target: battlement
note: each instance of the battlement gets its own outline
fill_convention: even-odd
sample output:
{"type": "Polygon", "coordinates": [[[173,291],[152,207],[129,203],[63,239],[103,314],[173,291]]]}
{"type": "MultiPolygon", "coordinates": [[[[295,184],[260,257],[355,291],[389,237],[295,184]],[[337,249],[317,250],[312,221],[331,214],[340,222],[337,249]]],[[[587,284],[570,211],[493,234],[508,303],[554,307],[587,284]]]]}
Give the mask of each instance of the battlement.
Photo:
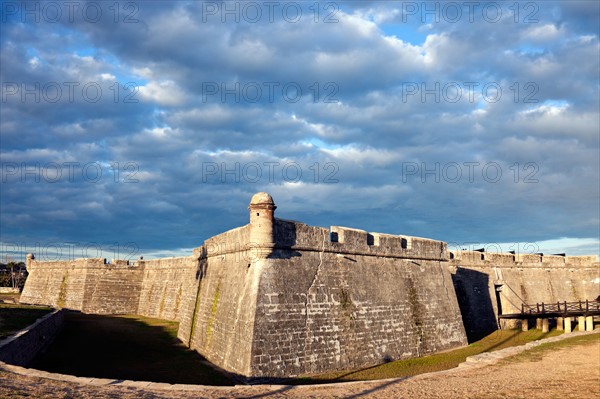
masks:
{"type": "Polygon", "coordinates": [[[496,253],[480,251],[473,251],[459,250],[449,252],[451,263],[456,264],[472,266],[519,267],[547,268],[558,267],[568,268],[577,267],[590,267],[597,268],[599,264],[597,256],[569,256],[557,255],[531,254],[496,253]]]}
{"type": "Polygon", "coordinates": [[[328,252],[353,255],[379,256],[397,258],[448,261],[447,243],[441,241],[409,236],[402,236],[371,232],[358,229],[339,226],[332,226],[328,229],[321,227],[310,226],[303,223],[279,219],[275,219],[275,249],[281,249],[328,252]]]}
{"type": "Polygon", "coordinates": [[[187,265],[194,264],[197,259],[192,256],[186,256],[182,257],[170,257],[154,259],[144,260],[139,260],[134,263],[129,261],[129,267],[139,267],[145,270],[158,270],[176,268],[182,267],[182,265],[187,265]]]}
{"type": "Polygon", "coordinates": [[[91,268],[110,267],[114,268],[123,267],[138,267],[141,263],[138,261],[131,261],[127,260],[113,259],[109,262],[106,258],[79,258],[70,260],[50,261],[37,261],[34,256],[28,256],[27,258],[27,266],[28,270],[38,267],[51,268],[61,268],[65,267],[76,268],[91,268]]]}
{"type": "Polygon", "coordinates": [[[194,251],[194,256],[200,259],[234,253],[244,252],[248,250],[250,245],[250,224],[248,224],[222,233],[205,240],[203,245],[194,251]]]}
{"type": "Polygon", "coordinates": [[[118,269],[138,269],[153,268],[176,267],[179,261],[189,261],[194,259],[194,256],[178,257],[173,257],[145,260],[141,259],[135,260],[113,259],[109,261],[105,258],[78,258],[69,260],[49,261],[39,261],[30,253],[27,258],[27,269],[30,270],[38,268],[51,269],[80,269],[84,268],[89,269],[103,268],[118,269]]]}

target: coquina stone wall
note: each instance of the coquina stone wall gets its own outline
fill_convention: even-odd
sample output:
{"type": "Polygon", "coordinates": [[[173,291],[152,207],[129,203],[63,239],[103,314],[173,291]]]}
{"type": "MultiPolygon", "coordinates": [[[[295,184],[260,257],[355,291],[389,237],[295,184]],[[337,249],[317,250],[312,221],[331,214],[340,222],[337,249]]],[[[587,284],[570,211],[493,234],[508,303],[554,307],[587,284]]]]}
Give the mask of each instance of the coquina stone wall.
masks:
{"type": "Polygon", "coordinates": [[[600,268],[595,257],[572,257],[500,254],[463,251],[450,253],[445,242],[422,238],[390,235],[336,226],[328,229],[274,218],[275,204],[267,193],[259,193],[252,198],[249,208],[251,223],[208,239],[188,257],[142,260],[132,264],[126,261],[107,262],[103,259],[82,259],[58,262],[39,262],[29,255],[27,261],[29,276],[20,300],[25,303],[48,305],[104,314],[130,313],[179,321],[178,339],[223,369],[246,377],[285,377],[365,367],[393,360],[416,357],[462,346],[498,328],[498,314],[518,312],[522,303],[567,301],[596,298],[599,294],[600,268]]]}
{"type": "Polygon", "coordinates": [[[19,366],[28,366],[35,356],[40,352],[47,348],[52,342],[62,327],[64,316],[63,310],[57,310],[40,318],[30,325],[11,336],[0,341],[0,361],[19,366]]]}
{"type": "MultiPolygon", "coordinates": [[[[551,303],[566,301],[595,300],[600,294],[600,264],[595,256],[566,256],[531,254],[489,253],[473,251],[457,251],[452,253],[449,265],[459,301],[466,330],[471,340],[484,336],[498,328],[498,316],[502,314],[520,313],[522,304],[551,303]]],[[[513,322],[505,321],[507,327],[511,327],[513,322]]]]}
{"type": "Polygon", "coordinates": [[[143,316],[180,321],[187,301],[196,293],[192,291],[198,267],[198,258],[191,257],[178,257],[138,261],[138,265],[142,270],[140,293],[137,311],[133,312],[143,316]]]}
{"type": "Polygon", "coordinates": [[[465,333],[450,274],[446,266],[447,252],[445,243],[427,239],[386,235],[335,226],[330,229],[309,226],[301,223],[276,220],[275,229],[276,247],[263,264],[259,287],[252,355],[252,374],[266,376],[289,376],[363,367],[393,360],[416,357],[466,345],[465,333]]]}
{"type": "Polygon", "coordinates": [[[119,260],[108,263],[103,259],[78,259],[67,261],[39,262],[30,255],[27,260],[27,267],[29,275],[20,299],[21,303],[44,305],[83,311],[87,313],[106,314],[136,314],[178,321],[185,289],[190,286],[189,282],[193,277],[197,266],[192,257],[172,258],[138,262],[132,265],[127,261],[119,260]]]}
{"type": "Polygon", "coordinates": [[[260,261],[253,257],[247,249],[250,225],[248,225],[211,238],[200,250],[199,271],[195,289],[190,291],[198,294],[187,302],[188,309],[183,314],[178,335],[180,339],[215,364],[231,372],[246,376],[251,374],[250,355],[251,351],[256,307],[257,285],[260,278],[260,261]]]}

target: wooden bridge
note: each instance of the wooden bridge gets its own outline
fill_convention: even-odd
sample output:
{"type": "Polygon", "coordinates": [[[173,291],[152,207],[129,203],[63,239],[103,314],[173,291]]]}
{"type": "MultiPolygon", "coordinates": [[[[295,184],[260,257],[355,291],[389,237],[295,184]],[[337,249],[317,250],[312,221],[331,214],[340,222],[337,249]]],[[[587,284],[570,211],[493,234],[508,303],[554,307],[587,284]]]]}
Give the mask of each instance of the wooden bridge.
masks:
{"type": "Polygon", "coordinates": [[[571,333],[571,322],[577,320],[580,331],[586,330],[588,331],[593,330],[593,316],[600,316],[600,301],[596,300],[586,300],[574,302],[538,303],[534,305],[522,304],[520,313],[504,314],[499,316],[500,319],[521,319],[522,331],[527,331],[529,327],[529,319],[536,319],[536,328],[539,328],[546,333],[549,329],[548,320],[556,318],[557,323],[557,329],[562,330],[564,325],[564,330],[571,333]]]}

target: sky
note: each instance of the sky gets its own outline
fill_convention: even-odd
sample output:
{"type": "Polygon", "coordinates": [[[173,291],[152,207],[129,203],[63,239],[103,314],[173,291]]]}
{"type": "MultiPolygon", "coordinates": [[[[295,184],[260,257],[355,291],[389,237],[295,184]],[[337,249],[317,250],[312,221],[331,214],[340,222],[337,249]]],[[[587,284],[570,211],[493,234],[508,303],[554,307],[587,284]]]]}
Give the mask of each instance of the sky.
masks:
{"type": "Polygon", "coordinates": [[[600,7],[598,1],[454,1],[264,1],[81,1],[0,1],[0,118],[0,261],[21,260],[31,251],[41,260],[95,257],[130,259],[188,255],[208,237],[248,223],[248,204],[254,192],[270,192],[278,206],[276,216],[318,226],[346,226],[376,232],[432,238],[448,242],[450,249],[483,247],[491,252],[600,254],[600,194],[600,7]]]}

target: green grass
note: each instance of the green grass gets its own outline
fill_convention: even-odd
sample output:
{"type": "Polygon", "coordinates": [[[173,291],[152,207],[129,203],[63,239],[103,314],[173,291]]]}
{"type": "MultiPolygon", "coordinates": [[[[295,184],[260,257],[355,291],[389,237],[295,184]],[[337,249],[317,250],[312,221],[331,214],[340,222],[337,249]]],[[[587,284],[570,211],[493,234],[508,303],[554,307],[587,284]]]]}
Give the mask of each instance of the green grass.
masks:
{"type": "Polygon", "coordinates": [[[20,330],[35,322],[38,318],[42,317],[52,311],[52,308],[46,307],[37,307],[25,305],[11,304],[6,304],[0,303],[0,340],[14,334],[20,330]]]}
{"type": "Polygon", "coordinates": [[[110,316],[83,314],[78,312],[70,311],[65,314],[65,322],[62,330],[48,350],[37,358],[30,367],[53,372],[80,376],[187,384],[233,385],[227,377],[208,365],[198,353],[187,348],[177,339],[178,323],[169,321],[138,316],[110,316]]]}
{"type": "Polygon", "coordinates": [[[465,361],[467,357],[486,352],[494,351],[513,346],[523,345],[534,340],[560,335],[562,331],[553,330],[547,333],[543,333],[539,330],[531,330],[524,332],[517,330],[499,330],[484,338],[465,347],[425,357],[401,360],[357,370],[308,376],[292,381],[292,383],[300,384],[323,383],[380,379],[404,377],[453,368],[465,361]]]}

